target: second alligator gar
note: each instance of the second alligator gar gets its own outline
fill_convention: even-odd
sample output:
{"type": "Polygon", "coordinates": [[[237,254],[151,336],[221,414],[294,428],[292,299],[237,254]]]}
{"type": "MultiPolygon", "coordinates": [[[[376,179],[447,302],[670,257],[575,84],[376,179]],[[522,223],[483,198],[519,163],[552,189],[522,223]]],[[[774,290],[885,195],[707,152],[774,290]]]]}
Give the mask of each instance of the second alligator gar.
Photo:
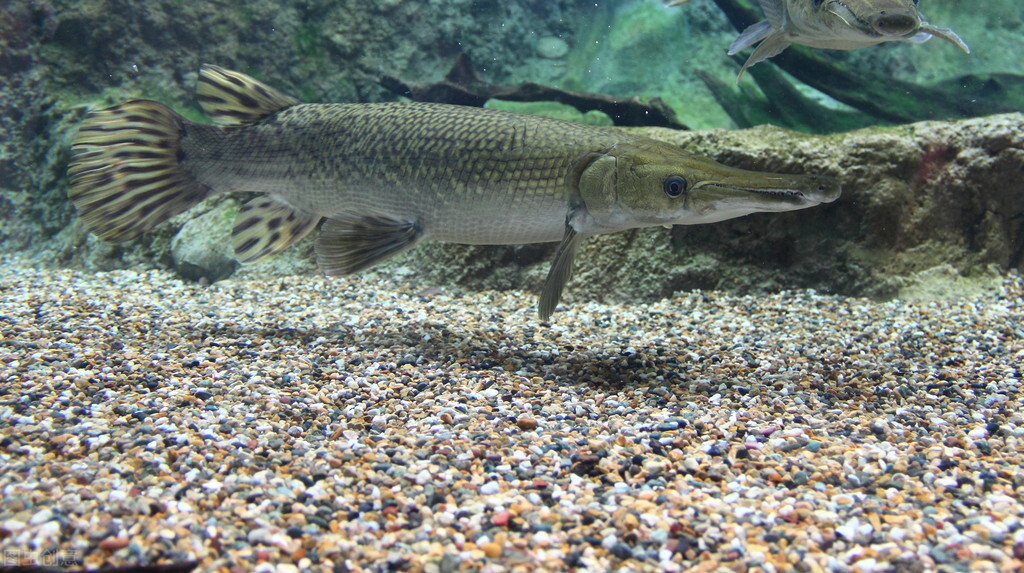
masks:
{"type": "Polygon", "coordinates": [[[737,170],[662,142],[617,130],[495,110],[429,103],[305,104],[243,74],[204,64],[199,72],[198,102],[219,125],[193,123],[156,101],[137,100],[90,113],[73,141],[69,196],[87,227],[101,239],[116,242],[129,240],[213,195],[231,192],[258,193],[241,208],[233,227],[233,247],[239,261],[250,262],[280,252],[323,223],[316,244],[317,262],[325,275],[346,275],[370,267],[427,239],[469,244],[512,244],[561,241],[539,300],[540,317],[550,317],[570,276],[573,259],[583,237],[641,227],[715,222],[760,211],[789,211],[835,200],[841,191],[837,179],[822,175],[784,175],[737,170]]]}
{"type": "MultiPolygon", "coordinates": [[[[735,39],[728,51],[728,55],[734,55],[750,46],[757,45],[742,67],[737,77],[737,82],[750,66],[779,54],[792,43],[817,48],[843,50],[852,50],[889,42],[923,43],[937,36],[969,54],[971,49],[952,29],[932,25],[925,20],[918,8],[919,0],[758,0],[767,19],[748,27],[735,39]]],[[[670,6],[683,4],[689,0],[671,0],[670,6]]]]}

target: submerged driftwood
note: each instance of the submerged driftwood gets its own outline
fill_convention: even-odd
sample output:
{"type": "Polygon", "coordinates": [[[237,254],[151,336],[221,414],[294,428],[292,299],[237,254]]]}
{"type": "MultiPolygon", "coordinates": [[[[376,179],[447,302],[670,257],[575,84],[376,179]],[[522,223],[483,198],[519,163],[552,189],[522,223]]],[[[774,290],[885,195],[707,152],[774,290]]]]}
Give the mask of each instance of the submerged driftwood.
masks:
{"type": "Polygon", "coordinates": [[[433,83],[415,83],[402,80],[393,76],[385,75],[380,78],[380,84],[395,93],[417,101],[444,103],[482,107],[489,99],[522,102],[552,101],[572,106],[582,113],[599,110],[609,116],[616,126],[667,127],[677,129],[688,129],[686,125],[679,122],[674,111],[660,99],[655,97],[645,102],[636,97],[620,98],[602,94],[565,90],[529,82],[512,85],[498,85],[487,83],[478,76],[468,56],[463,54],[458,56],[452,68],[442,81],[433,83]]]}
{"type": "Polygon", "coordinates": [[[755,78],[760,92],[748,84],[741,83],[738,87],[730,82],[724,82],[708,72],[699,69],[693,71],[712,92],[715,98],[737,126],[745,128],[766,124],[778,125],[808,133],[825,133],[842,132],[878,124],[877,119],[857,110],[839,110],[827,107],[801,93],[794,84],[773,66],[754,66],[745,72],[755,78]]]}
{"type": "MultiPolygon", "coordinates": [[[[895,79],[887,75],[867,70],[855,69],[824,51],[793,45],[781,54],[768,60],[800,81],[867,115],[887,122],[898,123],[935,119],[955,119],[1024,110],[1024,77],[1012,74],[985,74],[967,75],[925,86],[895,79]]],[[[749,105],[762,110],[767,104],[777,111],[772,116],[773,123],[795,128],[804,128],[800,121],[791,121],[808,110],[808,102],[803,98],[791,98],[789,94],[780,93],[777,77],[766,63],[748,69],[764,93],[765,97],[733,89],[730,97],[724,87],[706,79],[721,104],[734,119],[743,117],[749,105]]],[[[738,31],[763,19],[762,15],[749,0],[714,0],[738,31]]],[[[812,124],[819,127],[813,131],[841,131],[862,121],[848,114],[835,125],[830,122],[812,124]]],[[[739,65],[747,57],[736,58],[739,65]]],[[[738,122],[741,127],[752,125],[738,122]]]]}

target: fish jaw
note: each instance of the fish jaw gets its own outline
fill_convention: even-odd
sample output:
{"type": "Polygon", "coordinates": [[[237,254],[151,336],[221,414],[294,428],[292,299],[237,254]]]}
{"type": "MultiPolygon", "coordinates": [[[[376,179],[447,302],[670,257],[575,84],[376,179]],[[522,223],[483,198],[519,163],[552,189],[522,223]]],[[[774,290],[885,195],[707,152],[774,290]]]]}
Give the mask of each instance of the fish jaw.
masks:
{"type": "Polygon", "coordinates": [[[839,181],[828,175],[792,175],[750,171],[726,166],[707,158],[690,154],[675,146],[652,142],[641,148],[621,148],[609,151],[609,155],[592,161],[581,179],[580,195],[587,208],[587,226],[577,226],[577,231],[587,234],[643,227],[713,223],[757,212],[782,212],[806,208],[836,200],[841,192],[839,181]]]}
{"type": "Polygon", "coordinates": [[[697,224],[712,223],[759,212],[781,212],[797,210],[835,201],[841,193],[841,185],[836,178],[825,175],[791,175],[766,173],[727,168],[708,180],[696,184],[689,192],[685,210],[675,215],[671,224],[697,224]]]}

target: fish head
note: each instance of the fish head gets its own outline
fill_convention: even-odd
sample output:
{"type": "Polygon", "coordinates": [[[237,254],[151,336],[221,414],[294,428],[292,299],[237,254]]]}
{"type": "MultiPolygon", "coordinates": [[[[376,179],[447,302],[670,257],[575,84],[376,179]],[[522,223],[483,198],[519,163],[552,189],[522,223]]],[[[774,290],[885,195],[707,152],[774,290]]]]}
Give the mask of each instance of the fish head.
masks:
{"type": "Polygon", "coordinates": [[[855,49],[885,42],[907,40],[919,33],[924,22],[917,8],[917,0],[787,0],[787,29],[791,35],[791,41],[818,48],[855,49]]]}
{"type": "Polygon", "coordinates": [[[606,172],[604,191],[596,191],[595,186],[581,187],[581,195],[591,214],[602,228],[628,228],[712,223],[758,212],[780,212],[801,209],[833,201],[840,195],[840,184],[836,178],[825,175],[795,175],[750,171],[726,166],[710,159],[689,153],[669,144],[616,149],[605,156],[613,158],[593,162],[590,168],[606,172]]]}
{"type": "Polygon", "coordinates": [[[918,0],[876,0],[872,3],[874,9],[867,14],[867,22],[877,35],[883,37],[905,37],[915,35],[922,25],[922,18],[917,9],[918,0]]]}
{"type": "Polygon", "coordinates": [[[842,37],[852,38],[859,36],[879,42],[908,38],[918,33],[923,23],[918,7],[918,0],[819,0],[810,3],[817,17],[828,23],[833,32],[842,37]]]}
{"type": "Polygon", "coordinates": [[[939,37],[969,54],[971,50],[952,30],[932,25],[926,21],[918,9],[919,0],[787,0],[787,13],[789,17],[785,27],[790,34],[790,41],[817,48],[836,49],[855,49],[892,41],[921,43],[933,37],[939,37]]]}

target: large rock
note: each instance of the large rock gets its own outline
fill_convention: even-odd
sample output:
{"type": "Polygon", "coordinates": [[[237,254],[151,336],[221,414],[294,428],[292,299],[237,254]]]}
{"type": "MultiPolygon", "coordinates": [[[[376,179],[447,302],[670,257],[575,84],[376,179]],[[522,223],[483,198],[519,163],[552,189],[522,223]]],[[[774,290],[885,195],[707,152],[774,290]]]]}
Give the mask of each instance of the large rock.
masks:
{"type": "Polygon", "coordinates": [[[239,265],[234,256],[231,238],[232,223],[239,208],[234,201],[221,201],[208,211],[185,222],[170,243],[171,255],[175,269],[182,277],[195,281],[214,282],[228,278],[235,272],[239,265]]]}

